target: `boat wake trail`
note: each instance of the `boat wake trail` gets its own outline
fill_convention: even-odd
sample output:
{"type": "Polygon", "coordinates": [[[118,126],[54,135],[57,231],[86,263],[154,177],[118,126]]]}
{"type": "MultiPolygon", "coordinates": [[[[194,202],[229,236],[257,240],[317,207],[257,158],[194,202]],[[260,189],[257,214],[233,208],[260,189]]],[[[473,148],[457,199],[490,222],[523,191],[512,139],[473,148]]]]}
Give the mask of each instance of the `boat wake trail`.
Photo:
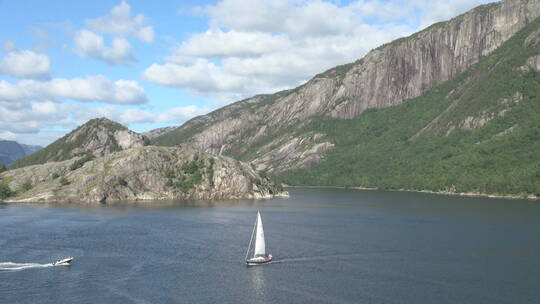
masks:
{"type": "Polygon", "coordinates": [[[34,263],[21,263],[7,262],[4,262],[0,263],[0,271],[15,271],[28,269],[37,268],[41,268],[51,267],[55,266],[51,263],[44,264],[34,263]]]}
{"type": "Polygon", "coordinates": [[[287,258],[276,260],[275,260],[271,263],[281,263],[300,262],[306,261],[327,260],[332,260],[340,258],[348,258],[357,256],[361,256],[363,254],[357,253],[352,253],[350,254],[338,254],[334,255],[316,256],[301,257],[291,258],[287,258]]]}

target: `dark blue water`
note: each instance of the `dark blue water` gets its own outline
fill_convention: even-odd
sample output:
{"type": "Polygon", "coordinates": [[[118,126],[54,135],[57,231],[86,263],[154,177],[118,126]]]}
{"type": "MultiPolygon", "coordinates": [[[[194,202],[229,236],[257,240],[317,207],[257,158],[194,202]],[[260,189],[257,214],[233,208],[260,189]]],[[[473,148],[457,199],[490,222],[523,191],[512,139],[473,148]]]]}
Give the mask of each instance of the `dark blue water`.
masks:
{"type": "Polygon", "coordinates": [[[538,303],[540,298],[540,202],[451,197],[408,193],[319,189],[291,189],[291,198],[265,201],[246,201],[100,206],[77,206],[0,205],[0,269],[21,267],[26,269],[0,271],[0,303],[538,303]],[[276,262],[266,266],[246,267],[243,261],[258,208],[262,213],[268,251],[276,257],[276,262]],[[70,255],[76,256],[72,267],[47,267],[47,262],[70,255]]]}

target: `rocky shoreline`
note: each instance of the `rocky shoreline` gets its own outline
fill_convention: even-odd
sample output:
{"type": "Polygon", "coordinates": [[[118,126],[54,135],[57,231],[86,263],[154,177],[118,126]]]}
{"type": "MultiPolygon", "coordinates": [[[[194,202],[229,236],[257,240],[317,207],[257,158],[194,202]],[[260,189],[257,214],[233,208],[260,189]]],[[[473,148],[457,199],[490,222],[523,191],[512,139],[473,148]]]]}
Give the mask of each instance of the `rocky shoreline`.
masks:
{"type": "Polygon", "coordinates": [[[7,184],[12,192],[11,196],[2,201],[11,203],[28,202],[53,203],[94,203],[163,200],[200,200],[233,199],[265,199],[277,197],[287,197],[288,193],[266,176],[262,176],[249,165],[227,157],[217,156],[186,148],[145,146],[133,148],[92,159],[82,157],[60,162],[52,162],[11,170],[0,174],[0,183],[7,184]]]}
{"type": "Polygon", "coordinates": [[[527,196],[511,195],[501,195],[484,193],[472,192],[459,192],[439,191],[421,190],[399,189],[384,189],[369,187],[350,187],[328,186],[292,186],[288,185],[284,188],[311,188],[334,189],[352,189],[359,190],[378,191],[401,192],[407,192],[420,193],[442,195],[454,196],[473,197],[486,198],[503,199],[507,199],[536,200],[540,200],[540,197],[531,195],[527,196]]]}

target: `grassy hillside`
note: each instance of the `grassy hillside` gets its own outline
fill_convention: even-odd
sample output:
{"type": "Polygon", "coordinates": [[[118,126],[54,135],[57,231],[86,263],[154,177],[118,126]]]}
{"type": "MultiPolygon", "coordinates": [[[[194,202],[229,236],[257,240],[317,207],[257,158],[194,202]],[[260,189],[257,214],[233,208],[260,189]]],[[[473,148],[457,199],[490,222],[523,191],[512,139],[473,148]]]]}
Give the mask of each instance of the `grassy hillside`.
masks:
{"type": "Polygon", "coordinates": [[[377,187],[387,189],[402,189],[523,195],[531,194],[540,196],[540,72],[526,66],[527,59],[540,53],[540,44],[534,42],[540,40],[540,20],[537,19],[490,55],[474,66],[454,79],[398,106],[376,110],[369,110],[354,119],[342,120],[323,117],[313,120],[297,133],[312,131],[328,134],[320,141],[329,140],[336,144],[335,149],[327,153],[322,162],[310,168],[282,174],[280,178],[287,184],[297,185],[347,186],[377,187]]]}

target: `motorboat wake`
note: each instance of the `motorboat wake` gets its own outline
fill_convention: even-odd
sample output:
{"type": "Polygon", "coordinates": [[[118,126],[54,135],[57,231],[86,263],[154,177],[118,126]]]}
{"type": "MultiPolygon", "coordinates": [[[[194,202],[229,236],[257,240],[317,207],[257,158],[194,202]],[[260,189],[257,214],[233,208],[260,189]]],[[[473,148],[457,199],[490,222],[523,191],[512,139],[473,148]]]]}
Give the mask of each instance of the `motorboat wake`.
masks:
{"type": "Polygon", "coordinates": [[[23,263],[7,262],[4,262],[0,263],[0,271],[16,271],[28,269],[39,268],[44,268],[51,267],[54,265],[51,263],[44,264],[36,263],[23,263]]]}
{"type": "Polygon", "coordinates": [[[67,258],[58,260],[52,263],[40,264],[42,263],[27,263],[5,262],[0,262],[0,271],[16,271],[29,269],[40,268],[44,268],[58,266],[70,266],[74,258],[73,257],[69,257],[67,258]]]}

